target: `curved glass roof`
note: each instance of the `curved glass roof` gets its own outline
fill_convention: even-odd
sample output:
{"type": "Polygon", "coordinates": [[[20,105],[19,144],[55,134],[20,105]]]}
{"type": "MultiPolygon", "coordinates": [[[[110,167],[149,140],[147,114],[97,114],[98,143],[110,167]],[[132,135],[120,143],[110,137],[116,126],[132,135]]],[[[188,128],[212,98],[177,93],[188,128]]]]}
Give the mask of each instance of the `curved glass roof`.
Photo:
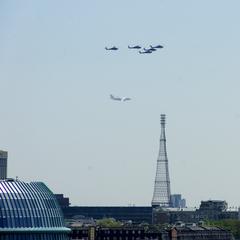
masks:
{"type": "Polygon", "coordinates": [[[64,233],[70,230],[64,227],[64,221],[61,209],[60,208],[54,195],[44,183],[40,182],[35,182],[27,183],[17,180],[8,179],[0,181],[0,232],[45,232],[64,233]]]}

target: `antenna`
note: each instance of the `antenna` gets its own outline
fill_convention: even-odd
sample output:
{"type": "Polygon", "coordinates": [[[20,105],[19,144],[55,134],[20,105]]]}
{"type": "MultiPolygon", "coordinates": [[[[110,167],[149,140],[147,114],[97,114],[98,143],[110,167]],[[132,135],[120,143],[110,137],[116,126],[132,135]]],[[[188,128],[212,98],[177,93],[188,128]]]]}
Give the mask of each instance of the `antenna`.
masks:
{"type": "Polygon", "coordinates": [[[154,207],[158,207],[160,206],[165,207],[169,207],[170,205],[170,180],[169,175],[168,162],[166,146],[165,126],[166,120],[166,115],[162,113],[160,117],[161,129],[160,142],[159,153],[157,161],[156,177],[155,178],[154,190],[152,202],[152,206],[154,207]]]}

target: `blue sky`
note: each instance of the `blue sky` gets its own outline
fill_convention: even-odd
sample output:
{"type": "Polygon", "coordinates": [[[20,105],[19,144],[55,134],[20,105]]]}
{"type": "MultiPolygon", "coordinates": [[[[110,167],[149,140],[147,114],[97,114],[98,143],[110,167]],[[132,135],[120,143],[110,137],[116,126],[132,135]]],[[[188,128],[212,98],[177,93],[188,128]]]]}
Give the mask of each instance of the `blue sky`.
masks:
{"type": "Polygon", "coordinates": [[[189,0],[177,1],[156,0],[142,1],[83,1],[29,1],[1,1],[0,6],[0,108],[2,113],[0,128],[1,135],[0,148],[9,151],[9,176],[17,176],[26,181],[39,180],[44,181],[55,192],[69,196],[73,205],[150,205],[152,196],[160,134],[160,113],[166,113],[167,117],[166,131],[172,193],[182,193],[187,200],[188,206],[199,206],[200,200],[215,199],[224,199],[232,206],[239,205],[240,194],[237,190],[239,177],[239,155],[240,114],[239,75],[240,63],[239,1],[208,0],[196,1],[189,0]],[[150,55],[140,55],[136,52],[127,49],[128,44],[138,44],[146,47],[150,44],[163,44],[166,48],[150,55]],[[134,100],[123,104],[109,100],[110,93],[122,96],[130,96],[134,100]],[[104,47],[114,45],[120,47],[118,52],[105,52],[104,47]]]}

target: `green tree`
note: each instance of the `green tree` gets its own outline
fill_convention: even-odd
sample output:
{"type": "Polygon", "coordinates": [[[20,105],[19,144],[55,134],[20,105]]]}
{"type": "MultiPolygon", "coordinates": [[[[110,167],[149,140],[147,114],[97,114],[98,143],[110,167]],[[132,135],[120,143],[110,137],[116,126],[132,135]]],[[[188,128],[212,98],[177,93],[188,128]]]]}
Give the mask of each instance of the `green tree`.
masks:
{"type": "Polygon", "coordinates": [[[239,220],[227,219],[225,220],[213,221],[209,221],[205,222],[205,225],[208,226],[212,226],[219,227],[225,229],[230,230],[236,239],[240,239],[240,222],[239,220]]]}
{"type": "Polygon", "coordinates": [[[114,220],[116,219],[110,218],[106,218],[98,220],[97,221],[97,225],[103,227],[110,227],[108,228],[113,227],[121,227],[122,225],[122,223],[118,221],[114,220]]]}

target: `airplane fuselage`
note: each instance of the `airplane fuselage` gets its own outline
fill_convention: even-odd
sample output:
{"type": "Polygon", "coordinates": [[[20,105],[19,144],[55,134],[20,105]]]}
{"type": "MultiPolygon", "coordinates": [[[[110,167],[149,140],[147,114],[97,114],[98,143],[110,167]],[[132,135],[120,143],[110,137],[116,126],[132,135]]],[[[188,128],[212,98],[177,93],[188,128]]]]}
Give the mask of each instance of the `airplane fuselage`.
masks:
{"type": "Polygon", "coordinates": [[[154,46],[150,45],[151,48],[163,48],[163,46],[162,45],[158,45],[154,46]]]}
{"type": "Polygon", "coordinates": [[[116,97],[111,94],[110,97],[112,100],[121,101],[122,102],[127,101],[132,99],[128,97],[116,97]]]}
{"type": "Polygon", "coordinates": [[[141,49],[141,46],[135,45],[137,46],[130,47],[132,46],[128,46],[129,49],[141,49]]]}
{"type": "Polygon", "coordinates": [[[151,54],[153,52],[149,50],[144,50],[146,51],[139,51],[140,54],[151,54]]]}
{"type": "Polygon", "coordinates": [[[114,47],[109,48],[105,47],[106,50],[118,50],[118,48],[114,46],[114,47]]]}

